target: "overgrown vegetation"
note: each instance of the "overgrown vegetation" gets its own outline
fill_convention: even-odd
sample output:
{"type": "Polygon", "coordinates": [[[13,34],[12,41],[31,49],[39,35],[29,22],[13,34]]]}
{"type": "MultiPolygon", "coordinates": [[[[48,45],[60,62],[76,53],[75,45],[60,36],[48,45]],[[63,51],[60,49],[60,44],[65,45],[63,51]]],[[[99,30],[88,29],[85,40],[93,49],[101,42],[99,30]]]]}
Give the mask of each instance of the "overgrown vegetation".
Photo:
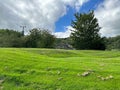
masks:
{"type": "Polygon", "coordinates": [[[120,50],[120,36],[115,36],[117,37],[110,37],[106,39],[106,47],[107,45],[106,49],[109,50],[120,50]]]}
{"type": "MultiPolygon", "coordinates": [[[[0,47],[25,47],[29,48],[27,47],[36,48],[38,47],[43,48],[51,48],[66,49],[73,49],[72,45],[72,41],[71,38],[55,38],[55,36],[50,34],[48,31],[43,31],[35,29],[31,30],[29,35],[27,35],[23,36],[22,33],[17,31],[11,30],[5,29],[7,30],[1,29],[0,32],[0,47]]],[[[116,37],[103,38],[106,49],[107,50],[120,50],[120,36],[116,36],[116,37]]]]}
{"type": "Polygon", "coordinates": [[[30,30],[29,34],[24,36],[22,33],[23,32],[13,31],[15,30],[1,29],[0,32],[0,47],[25,47],[29,48],[27,47],[35,48],[39,47],[40,48],[53,48],[54,46],[55,36],[52,35],[49,31],[44,29],[45,30],[41,29],[35,29],[37,28],[30,30]]]}
{"type": "Polygon", "coordinates": [[[76,19],[73,21],[72,22],[72,28],[73,26],[74,30],[72,30],[71,36],[67,38],[57,38],[52,34],[48,31],[50,30],[43,29],[39,29],[35,28],[29,31],[29,34],[26,35],[25,36],[23,31],[21,32],[16,31],[7,29],[0,29],[0,47],[19,47],[36,48],[49,48],[66,49],[71,49],[90,50],[106,50],[104,49],[111,50],[119,50],[120,48],[120,36],[112,37],[106,38],[108,37],[101,37],[99,31],[100,29],[99,24],[97,20],[97,18],[95,18],[94,13],[92,10],[91,12],[87,13],[76,13],[75,16],[76,19]]]}
{"type": "Polygon", "coordinates": [[[21,40],[22,36],[22,33],[21,33],[17,31],[11,30],[5,29],[7,30],[1,29],[0,30],[0,47],[21,47],[22,45],[22,40],[21,42],[22,38],[21,40]]]}
{"type": "Polygon", "coordinates": [[[30,35],[25,36],[25,40],[26,40],[24,44],[26,44],[23,46],[27,47],[38,48],[36,47],[41,48],[53,48],[54,46],[55,36],[51,34],[48,30],[42,29],[35,29],[37,28],[30,30],[30,35]]]}

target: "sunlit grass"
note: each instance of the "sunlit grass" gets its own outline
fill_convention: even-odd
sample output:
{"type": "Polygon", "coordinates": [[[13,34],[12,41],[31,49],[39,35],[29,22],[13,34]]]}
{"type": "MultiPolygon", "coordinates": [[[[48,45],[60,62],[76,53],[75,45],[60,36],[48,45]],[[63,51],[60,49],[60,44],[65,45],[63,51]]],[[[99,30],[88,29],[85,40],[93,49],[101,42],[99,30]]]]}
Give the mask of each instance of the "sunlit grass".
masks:
{"type": "Polygon", "coordinates": [[[44,49],[29,49],[31,48],[26,49],[20,48],[22,49],[5,48],[1,48],[0,51],[0,89],[7,90],[120,90],[120,52],[118,51],[93,51],[87,50],[83,51],[75,50],[64,50],[44,49]],[[91,71],[88,75],[84,76],[81,75],[85,72],[88,72],[91,71]],[[112,76],[112,78],[106,79],[110,76],[112,76]],[[105,80],[101,79],[105,77],[105,80]]]}

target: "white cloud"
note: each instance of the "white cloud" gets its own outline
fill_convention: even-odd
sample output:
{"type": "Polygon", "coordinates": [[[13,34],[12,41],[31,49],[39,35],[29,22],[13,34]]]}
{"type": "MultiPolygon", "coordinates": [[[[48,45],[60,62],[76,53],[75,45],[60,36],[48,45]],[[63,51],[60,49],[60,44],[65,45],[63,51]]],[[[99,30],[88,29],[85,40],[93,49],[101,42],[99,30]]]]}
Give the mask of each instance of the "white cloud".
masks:
{"type": "Polygon", "coordinates": [[[54,35],[58,38],[66,38],[70,36],[71,32],[71,30],[73,30],[75,29],[70,26],[66,26],[64,29],[66,30],[63,32],[55,32],[54,35]]]}
{"type": "Polygon", "coordinates": [[[20,30],[20,25],[26,25],[28,29],[31,28],[36,27],[47,28],[51,30],[52,32],[55,28],[55,22],[59,20],[60,17],[64,16],[67,12],[67,7],[68,5],[72,7],[73,7],[78,4],[79,8],[84,3],[88,1],[89,0],[0,0],[0,28],[7,28],[20,30]]]}
{"type": "Polygon", "coordinates": [[[95,11],[95,15],[98,19],[99,23],[102,28],[100,32],[101,32],[103,36],[111,36],[120,35],[120,0],[106,0],[101,4],[99,5],[97,10],[95,11]]]}
{"type": "Polygon", "coordinates": [[[78,12],[80,8],[84,3],[90,1],[88,0],[63,0],[67,6],[68,5],[69,5],[73,7],[74,7],[78,12]]]}

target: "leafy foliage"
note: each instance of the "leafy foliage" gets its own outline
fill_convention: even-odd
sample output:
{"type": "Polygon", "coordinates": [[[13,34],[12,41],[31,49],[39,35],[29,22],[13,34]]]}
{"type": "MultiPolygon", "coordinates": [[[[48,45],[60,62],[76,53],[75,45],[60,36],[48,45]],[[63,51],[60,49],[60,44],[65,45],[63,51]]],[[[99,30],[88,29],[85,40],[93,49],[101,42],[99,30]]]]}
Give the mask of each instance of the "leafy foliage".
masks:
{"type": "Polygon", "coordinates": [[[5,30],[0,30],[0,47],[30,47],[34,48],[38,47],[45,48],[52,48],[54,46],[55,36],[51,34],[48,30],[44,30],[40,29],[40,30],[35,28],[35,29],[30,30],[30,34],[25,36],[23,36],[22,32],[20,32],[12,30],[7,30],[9,29],[5,30]]]}
{"type": "Polygon", "coordinates": [[[120,50],[120,36],[115,36],[117,37],[112,37],[106,38],[106,42],[107,50],[118,49],[120,50]]]}
{"type": "Polygon", "coordinates": [[[71,43],[71,38],[56,38],[55,44],[55,48],[60,49],[74,49],[71,44],[72,42],[71,43]]]}
{"type": "Polygon", "coordinates": [[[55,37],[51,34],[50,33],[48,30],[39,30],[35,28],[34,30],[33,28],[30,32],[30,34],[31,35],[27,36],[26,46],[29,47],[31,47],[36,48],[34,47],[48,48],[52,48],[54,45],[55,37]]]}
{"type": "Polygon", "coordinates": [[[20,32],[12,30],[5,29],[1,29],[3,30],[0,30],[0,47],[21,47],[22,45],[21,40],[22,34],[20,32]]]}
{"type": "Polygon", "coordinates": [[[88,13],[82,13],[84,14],[78,13],[76,13],[75,16],[76,19],[73,21],[72,22],[72,27],[76,30],[72,30],[71,37],[73,41],[73,46],[77,49],[105,49],[104,41],[102,37],[101,39],[99,32],[100,28],[97,20],[94,16],[94,12],[92,11],[88,13]]]}

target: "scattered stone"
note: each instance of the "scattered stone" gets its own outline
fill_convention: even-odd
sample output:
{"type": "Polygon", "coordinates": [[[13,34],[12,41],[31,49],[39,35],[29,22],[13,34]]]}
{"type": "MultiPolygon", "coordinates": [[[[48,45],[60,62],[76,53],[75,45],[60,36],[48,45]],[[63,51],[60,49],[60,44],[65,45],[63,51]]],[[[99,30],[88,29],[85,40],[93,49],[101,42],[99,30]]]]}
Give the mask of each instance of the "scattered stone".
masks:
{"type": "Polygon", "coordinates": [[[105,81],[106,79],[107,78],[101,77],[101,80],[105,81]]]}
{"type": "Polygon", "coordinates": [[[0,90],[3,90],[3,86],[2,87],[1,85],[0,90]]]}
{"type": "Polygon", "coordinates": [[[111,75],[108,77],[111,79],[113,79],[113,76],[111,75]]]}
{"type": "Polygon", "coordinates": [[[63,90],[61,88],[57,88],[59,89],[55,89],[58,90],[63,90]]]}
{"type": "Polygon", "coordinates": [[[51,68],[49,67],[45,69],[48,71],[50,71],[51,68]]]}
{"type": "Polygon", "coordinates": [[[90,69],[88,69],[89,74],[90,73],[94,73],[94,70],[90,69]]]}
{"type": "Polygon", "coordinates": [[[78,77],[81,76],[79,73],[77,75],[78,77]]]}
{"type": "Polygon", "coordinates": [[[63,77],[61,77],[57,79],[59,80],[59,81],[63,79],[63,77]]]}
{"type": "Polygon", "coordinates": [[[111,78],[107,77],[105,79],[107,80],[111,78]]]}
{"type": "Polygon", "coordinates": [[[0,80],[0,84],[2,84],[4,81],[5,80],[0,80]]]}
{"type": "Polygon", "coordinates": [[[104,81],[104,80],[108,80],[113,78],[113,76],[111,75],[106,77],[98,76],[97,77],[99,78],[104,81]]]}
{"type": "Polygon", "coordinates": [[[59,75],[62,73],[59,71],[56,73],[59,75]]]}
{"type": "Polygon", "coordinates": [[[86,72],[82,73],[82,76],[87,76],[91,73],[89,72],[86,72]]]}
{"type": "Polygon", "coordinates": [[[101,78],[100,74],[99,76],[96,77],[101,78]]]}
{"type": "Polygon", "coordinates": [[[92,69],[88,69],[89,72],[93,72],[93,70],[92,69]]]}
{"type": "Polygon", "coordinates": [[[4,68],[5,70],[8,69],[8,66],[5,66],[4,68]]]}
{"type": "Polygon", "coordinates": [[[105,64],[100,64],[100,66],[105,66],[105,64]]]}
{"type": "Polygon", "coordinates": [[[51,74],[54,74],[54,72],[52,71],[47,71],[51,74]]]}
{"type": "MultiPolygon", "coordinates": [[[[86,72],[82,73],[82,76],[87,76],[92,73],[93,73],[95,72],[91,69],[88,69],[86,72]]],[[[79,77],[79,74],[78,75],[79,77]]]]}
{"type": "Polygon", "coordinates": [[[103,70],[103,68],[99,68],[102,70],[103,70]]]}

